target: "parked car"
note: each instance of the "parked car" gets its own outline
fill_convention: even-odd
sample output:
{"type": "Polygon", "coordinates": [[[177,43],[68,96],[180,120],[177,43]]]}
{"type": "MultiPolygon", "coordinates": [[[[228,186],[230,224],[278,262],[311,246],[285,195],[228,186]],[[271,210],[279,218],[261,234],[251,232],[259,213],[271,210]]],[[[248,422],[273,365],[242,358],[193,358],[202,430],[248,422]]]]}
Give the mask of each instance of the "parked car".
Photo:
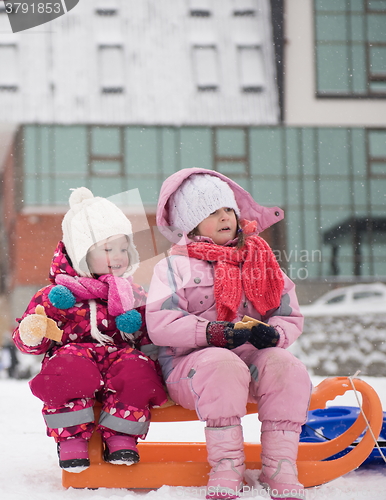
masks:
{"type": "Polygon", "coordinates": [[[378,282],[369,284],[359,284],[335,289],[323,295],[313,303],[309,305],[304,305],[300,307],[301,311],[304,316],[331,316],[373,313],[384,313],[386,316],[386,285],[382,283],[378,282]]]}

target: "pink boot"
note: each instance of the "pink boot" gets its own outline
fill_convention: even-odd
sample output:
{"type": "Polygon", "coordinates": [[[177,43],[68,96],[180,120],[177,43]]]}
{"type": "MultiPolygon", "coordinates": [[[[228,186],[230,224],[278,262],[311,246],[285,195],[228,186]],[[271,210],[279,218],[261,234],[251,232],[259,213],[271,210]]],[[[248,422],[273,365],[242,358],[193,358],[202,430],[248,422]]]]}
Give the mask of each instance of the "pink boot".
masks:
{"type": "Polygon", "coordinates": [[[69,438],[58,443],[59,464],[61,468],[71,472],[77,473],[81,472],[90,466],[88,451],[88,441],[79,437],[74,438],[69,438]]]}
{"type": "Polygon", "coordinates": [[[137,463],[140,459],[137,447],[137,441],[134,436],[123,434],[116,434],[106,439],[105,443],[104,460],[109,463],[131,465],[137,463]]]}
{"type": "Polygon", "coordinates": [[[261,437],[262,451],[261,455],[262,461],[262,471],[259,480],[263,487],[267,489],[273,500],[305,500],[305,490],[303,485],[298,482],[298,477],[296,463],[299,441],[299,433],[288,431],[264,431],[261,437]]]}
{"type": "Polygon", "coordinates": [[[241,425],[223,427],[206,427],[205,429],[207,452],[208,450],[208,461],[212,468],[207,487],[206,499],[220,499],[225,500],[239,498],[238,493],[243,489],[243,476],[245,471],[244,458],[245,460],[242,429],[241,425]]]}

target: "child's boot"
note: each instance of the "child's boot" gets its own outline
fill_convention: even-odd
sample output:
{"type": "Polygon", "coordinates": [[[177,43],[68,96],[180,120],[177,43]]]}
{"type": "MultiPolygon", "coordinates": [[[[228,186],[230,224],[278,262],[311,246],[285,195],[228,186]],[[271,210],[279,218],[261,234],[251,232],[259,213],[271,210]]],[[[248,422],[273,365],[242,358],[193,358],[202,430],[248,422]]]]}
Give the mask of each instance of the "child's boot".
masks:
{"type": "Polygon", "coordinates": [[[261,451],[262,467],[262,471],[259,478],[260,483],[267,489],[270,495],[273,500],[304,500],[305,496],[304,486],[298,482],[298,478],[296,462],[298,452],[299,438],[299,433],[288,431],[264,431],[261,437],[262,453],[261,451]]]}
{"type": "Polygon", "coordinates": [[[206,499],[234,499],[239,497],[238,493],[242,490],[243,484],[243,477],[245,470],[244,459],[245,461],[243,435],[241,425],[235,425],[224,427],[206,427],[205,431],[208,456],[208,461],[212,468],[210,474],[210,478],[208,482],[206,499]]]}
{"type": "Polygon", "coordinates": [[[104,458],[105,461],[113,464],[120,464],[131,465],[139,462],[140,459],[137,447],[137,440],[134,436],[125,434],[116,434],[106,439],[105,443],[104,458]]]}
{"type": "Polygon", "coordinates": [[[90,466],[90,462],[88,452],[88,441],[80,437],[76,437],[74,438],[69,438],[58,443],[59,464],[61,468],[71,472],[77,473],[81,472],[90,466]]]}

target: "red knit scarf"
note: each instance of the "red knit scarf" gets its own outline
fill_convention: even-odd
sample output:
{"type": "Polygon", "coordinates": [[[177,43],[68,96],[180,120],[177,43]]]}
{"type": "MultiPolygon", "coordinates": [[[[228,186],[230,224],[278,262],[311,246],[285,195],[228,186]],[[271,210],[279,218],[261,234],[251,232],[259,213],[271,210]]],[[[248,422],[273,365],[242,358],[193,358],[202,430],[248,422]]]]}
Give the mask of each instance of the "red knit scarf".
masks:
{"type": "Polygon", "coordinates": [[[194,242],[184,246],[174,245],[171,250],[172,254],[189,256],[197,259],[209,261],[214,263],[214,294],[216,302],[218,321],[231,321],[235,319],[242,297],[242,290],[262,317],[268,310],[279,308],[284,284],[284,280],[278,263],[270,247],[261,237],[255,235],[246,237],[245,244],[241,249],[204,242],[194,242]]]}

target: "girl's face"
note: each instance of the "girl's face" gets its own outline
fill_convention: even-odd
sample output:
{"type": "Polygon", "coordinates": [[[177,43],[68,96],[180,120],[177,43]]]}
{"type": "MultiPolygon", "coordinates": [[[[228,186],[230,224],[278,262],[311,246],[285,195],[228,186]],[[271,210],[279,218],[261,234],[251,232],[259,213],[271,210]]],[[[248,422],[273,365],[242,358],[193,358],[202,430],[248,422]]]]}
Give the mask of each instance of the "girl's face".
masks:
{"type": "Polygon", "coordinates": [[[129,265],[129,253],[128,255],[129,243],[127,237],[124,235],[117,235],[108,238],[97,243],[90,248],[87,254],[87,260],[88,266],[92,274],[100,275],[111,274],[118,277],[123,275],[126,271],[129,265]]]}
{"type": "Polygon", "coordinates": [[[222,207],[211,214],[197,226],[198,235],[205,236],[211,238],[215,244],[222,245],[235,238],[237,233],[237,221],[235,213],[233,209],[225,207],[222,207]]]}

